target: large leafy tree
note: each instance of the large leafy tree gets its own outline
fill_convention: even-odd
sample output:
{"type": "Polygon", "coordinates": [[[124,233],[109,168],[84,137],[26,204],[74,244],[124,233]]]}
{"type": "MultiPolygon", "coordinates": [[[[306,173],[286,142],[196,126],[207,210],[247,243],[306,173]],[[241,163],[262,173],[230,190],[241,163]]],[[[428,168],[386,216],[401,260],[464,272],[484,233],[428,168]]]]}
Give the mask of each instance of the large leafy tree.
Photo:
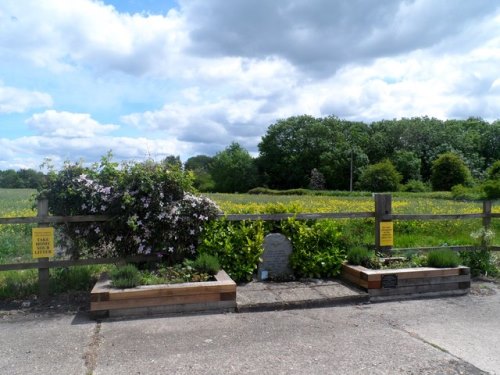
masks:
{"type": "Polygon", "coordinates": [[[403,176],[398,172],[394,166],[388,159],[384,161],[371,165],[365,168],[362,173],[359,180],[358,185],[360,189],[373,192],[388,192],[397,191],[399,188],[399,184],[403,176]]]}
{"type": "Polygon", "coordinates": [[[215,155],[210,167],[210,172],[214,182],[216,191],[229,193],[240,192],[245,192],[256,186],[257,176],[257,171],[254,160],[248,152],[237,143],[234,142],[224,150],[215,155]]]}
{"type": "Polygon", "coordinates": [[[320,157],[322,153],[330,150],[335,139],[330,127],[326,126],[322,120],[305,115],[281,120],[269,127],[259,146],[260,155],[258,161],[259,170],[266,176],[268,185],[273,188],[280,188],[284,189],[308,186],[311,170],[318,167],[320,163],[320,157]]]}

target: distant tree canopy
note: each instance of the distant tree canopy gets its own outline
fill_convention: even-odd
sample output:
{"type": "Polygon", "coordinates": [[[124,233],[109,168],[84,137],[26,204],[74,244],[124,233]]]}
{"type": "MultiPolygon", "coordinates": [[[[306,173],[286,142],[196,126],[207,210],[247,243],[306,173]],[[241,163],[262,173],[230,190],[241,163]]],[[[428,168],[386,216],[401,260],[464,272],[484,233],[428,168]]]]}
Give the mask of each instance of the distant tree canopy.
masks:
{"type": "Polygon", "coordinates": [[[219,192],[231,193],[238,192],[246,192],[251,188],[256,186],[257,176],[257,171],[253,159],[249,153],[237,143],[233,143],[224,150],[215,155],[211,164],[210,170],[215,186],[215,190],[219,192]]]}
{"type": "Polygon", "coordinates": [[[17,171],[11,169],[7,169],[9,170],[0,171],[0,188],[29,188],[36,189],[42,186],[45,178],[44,174],[36,171],[32,169],[21,169],[17,171]]]}

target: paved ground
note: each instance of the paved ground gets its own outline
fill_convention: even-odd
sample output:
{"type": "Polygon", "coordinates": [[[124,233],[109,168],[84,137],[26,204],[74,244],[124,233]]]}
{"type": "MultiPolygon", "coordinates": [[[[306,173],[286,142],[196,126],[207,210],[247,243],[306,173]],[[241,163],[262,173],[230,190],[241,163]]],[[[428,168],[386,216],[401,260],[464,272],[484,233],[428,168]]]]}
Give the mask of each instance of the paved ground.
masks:
{"type": "Polygon", "coordinates": [[[164,317],[145,319],[96,322],[89,320],[85,312],[73,313],[52,313],[48,311],[0,311],[0,374],[270,374],[485,374],[500,374],[500,289],[497,284],[474,283],[471,294],[463,297],[371,304],[363,304],[310,309],[298,309],[282,311],[164,317]]]}

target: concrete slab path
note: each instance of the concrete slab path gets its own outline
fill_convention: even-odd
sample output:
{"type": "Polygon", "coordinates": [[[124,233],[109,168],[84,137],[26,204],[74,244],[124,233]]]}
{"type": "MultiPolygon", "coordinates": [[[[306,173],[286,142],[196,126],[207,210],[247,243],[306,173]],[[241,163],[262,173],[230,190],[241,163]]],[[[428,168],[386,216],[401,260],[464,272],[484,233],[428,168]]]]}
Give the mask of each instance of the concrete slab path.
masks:
{"type": "Polygon", "coordinates": [[[474,283],[471,294],[460,297],[411,301],[348,305],[322,308],[233,314],[169,316],[145,319],[97,322],[91,320],[82,312],[77,314],[19,313],[0,312],[0,374],[185,374],[473,374],[500,374],[500,285],[487,283],[474,283]]]}

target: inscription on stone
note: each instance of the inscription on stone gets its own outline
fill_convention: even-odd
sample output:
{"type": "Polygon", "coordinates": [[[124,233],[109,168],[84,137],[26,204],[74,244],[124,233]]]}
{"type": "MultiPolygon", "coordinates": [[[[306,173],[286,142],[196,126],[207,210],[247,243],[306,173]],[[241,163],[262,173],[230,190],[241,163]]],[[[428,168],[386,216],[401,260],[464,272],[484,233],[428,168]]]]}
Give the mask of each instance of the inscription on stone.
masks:
{"type": "Polygon", "coordinates": [[[381,280],[381,284],[382,288],[396,288],[398,284],[398,276],[396,275],[382,275],[381,280]]]}
{"type": "Polygon", "coordinates": [[[259,265],[258,270],[258,279],[263,280],[269,278],[276,278],[285,277],[291,275],[292,271],[289,264],[289,257],[292,252],[292,246],[288,238],[281,234],[277,233],[271,233],[264,238],[264,250],[262,256],[262,261],[259,265]]]}

